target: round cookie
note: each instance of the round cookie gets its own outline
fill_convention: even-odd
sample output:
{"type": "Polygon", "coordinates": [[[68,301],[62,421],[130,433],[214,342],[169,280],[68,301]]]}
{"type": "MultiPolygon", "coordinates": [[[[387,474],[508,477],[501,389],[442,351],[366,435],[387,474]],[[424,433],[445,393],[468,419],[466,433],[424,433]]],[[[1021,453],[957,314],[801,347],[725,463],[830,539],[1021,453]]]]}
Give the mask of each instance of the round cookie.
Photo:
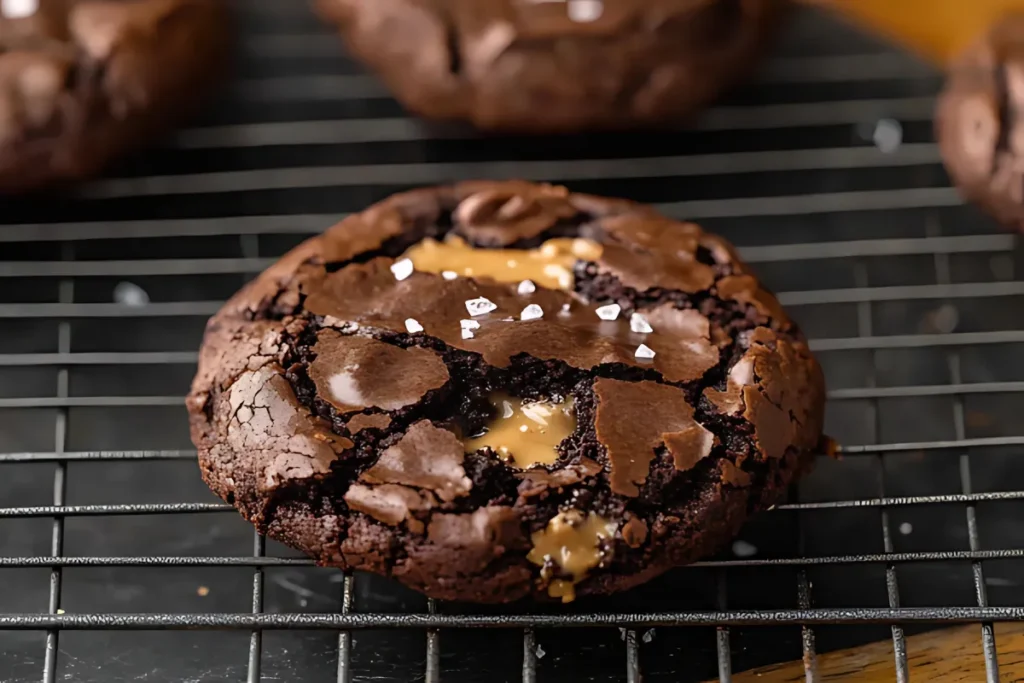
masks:
{"type": "Polygon", "coordinates": [[[799,331],[724,240],[631,202],[570,193],[565,188],[521,182],[469,182],[395,195],[298,246],[232,298],[208,325],[187,407],[204,480],[263,532],[314,557],[321,564],[385,574],[436,598],[500,603],[529,595],[563,599],[624,590],[712,552],[732,537],[751,513],[774,504],[811,461],[821,436],[824,394],[822,373],[799,331]]]}
{"type": "Polygon", "coordinates": [[[650,123],[674,123],[704,106],[749,71],[772,32],[786,0],[373,0],[316,0],[321,15],[340,26],[351,52],[377,71],[398,98],[409,110],[436,119],[467,119],[480,128],[536,132],[549,132],[630,127],[650,123]]]}
{"type": "Polygon", "coordinates": [[[995,24],[985,36],[966,51],[951,67],[944,89],[939,98],[936,113],[936,134],[947,171],[965,198],[979,204],[1005,226],[1019,230],[1024,228],[1024,14],[1013,14],[995,24]]]}
{"type": "Polygon", "coordinates": [[[20,192],[94,175],[116,157],[151,140],[188,114],[213,83],[226,56],[228,19],[222,0],[2,0],[0,7],[0,192],[20,192]]]}

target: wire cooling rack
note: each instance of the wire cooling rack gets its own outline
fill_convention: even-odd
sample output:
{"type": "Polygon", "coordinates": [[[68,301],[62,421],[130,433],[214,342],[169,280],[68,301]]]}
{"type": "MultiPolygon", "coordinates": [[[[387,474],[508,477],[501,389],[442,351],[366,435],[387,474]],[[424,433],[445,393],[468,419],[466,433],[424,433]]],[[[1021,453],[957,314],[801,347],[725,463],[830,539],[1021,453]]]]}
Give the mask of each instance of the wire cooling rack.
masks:
{"type": "Polygon", "coordinates": [[[958,201],[941,169],[929,122],[939,77],[911,59],[810,11],[802,13],[758,80],[706,114],[695,131],[528,140],[479,137],[462,127],[423,124],[407,117],[376,83],[343,58],[337,39],[300,5],[286,0],[240,1],[239,73],[221,102],[201,123],[63,200],[4,200],[0,229],[0,653],[0,681],[552,681],[731,681],[733,670],[802,657],[813,682],[817,652],[891,637],[894,680],[908,680],[905,633],[948,623],[976,623],[990,681],[999,680],[993,622],[1024,617],[1024,532],[1021,528],[1024,362],[1024,289],[1016,240],[958,201]],[[669,574],[625,595],[562,606],[478,607],[427,601],[383,579],[322,569],[259,536],[201,485],[182,407],[205,318],[238,287],[292,245],[369,203],[403,187],[479,177],[564,181],[576,189],[649,201],[670,215],[695,219],[732,239],[805,328],[829,376],[828,430],[844,444],[841,463],[824,458],[787,503],[755,520],[721,556],[669,574]]]}

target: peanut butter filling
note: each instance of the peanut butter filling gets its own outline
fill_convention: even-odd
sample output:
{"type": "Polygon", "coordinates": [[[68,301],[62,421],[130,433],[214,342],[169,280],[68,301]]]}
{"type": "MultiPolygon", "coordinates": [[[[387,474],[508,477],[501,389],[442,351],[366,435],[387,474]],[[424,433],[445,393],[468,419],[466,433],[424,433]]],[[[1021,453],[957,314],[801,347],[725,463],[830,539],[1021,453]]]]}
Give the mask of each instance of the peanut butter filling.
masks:
{"type": "Polygon", "coordinates": [[[582,511],[570,510],[560,513],[550,520],[546,528],[531,535],[533,547],[526,557],[530,562],[543,567],[550,561],[565,574],[572,575],[572,580],[559,578],[552,580],[548,586],[548,595],[569,603],[575,599],[575,585],[586,577],[588,571],[598,565],[602,560],[601,539],[613,539],[618,524],[593,513],[588,513],[585,517],[582,511]]]}
{"type": "Polygon", "coordinates": [[[497,393],[490,400],[499,413],[484,434],[464,441],[468,453],[489,446],[511,465],[523,469],[536,464],[549,465],[558,459],[557,445],[575,430],[576,422],[572,396],[560,403],[545,401],[524,403],[521,399],[497,393]]]}
{"type": "Polygon", "coordinates": [[[446,277],[490,278],[498,282],[518,283],[529,280],[536,285],[550,289],[571,290],[573,283],[573,266],[577,260],[593,261],[601,256],[602,246],[594,241],[578,238],[556,238],[545,241],[540,247],[533,249],[477,249],[458,236],[449,236],[443,241],[426,239],[408,249],[401,258],[411,260],[416,271],[442,274],[446,277]]]}

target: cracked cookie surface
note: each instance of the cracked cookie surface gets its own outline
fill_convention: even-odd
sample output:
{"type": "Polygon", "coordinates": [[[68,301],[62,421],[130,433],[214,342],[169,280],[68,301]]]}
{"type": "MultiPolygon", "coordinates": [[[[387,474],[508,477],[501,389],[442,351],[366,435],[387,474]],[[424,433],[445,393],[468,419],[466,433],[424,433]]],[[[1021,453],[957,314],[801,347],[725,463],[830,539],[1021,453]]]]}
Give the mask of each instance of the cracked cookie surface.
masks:
{"type": "Polygon", "coordinates": [[[116,157],[147,142],[186,116],[214,82],[226,55],[228,22],[223,0],[5,0],[0,6],[0,192],[19,192],[94,175],[116,157]]]}
{"type": "Polygon", "coordinates": [[[520,182],[471,182],[395,195],[300,245],[232,298],[208,325],[188,405],[204,480],[262,531],[327,565],[383,573],[438,599],[503,602],[529,595],[559,599],[622,590],[713,552],[752,514],[775,503],[798,474],[810,465],[821,436],[824,394],[821,371],[796,327],[722,239],[628,201],[570,193],[564,188],[520,182]]]}
{"type": "Polygon", "coordinates": [[[320,14],[340,27],[350,51],[376,70],[403,104],[418,114],[441,119],[467,119],[480,128],[540,132],[626,127],[654,123],[674,124],[705,105],[747,73],[765,47],[787,0],[512,0],[316,0],[320,14]]]}

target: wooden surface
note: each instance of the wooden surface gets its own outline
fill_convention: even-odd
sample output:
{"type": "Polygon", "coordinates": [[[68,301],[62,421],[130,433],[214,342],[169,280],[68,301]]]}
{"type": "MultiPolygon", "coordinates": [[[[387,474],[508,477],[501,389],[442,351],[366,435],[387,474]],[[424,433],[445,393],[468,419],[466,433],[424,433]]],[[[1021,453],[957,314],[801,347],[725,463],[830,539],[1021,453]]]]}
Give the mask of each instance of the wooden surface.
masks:
{"type": "MultiPolygon", "coordinates": [[[[981,641],[980,625],[969,625],[907,637],[907,655],[911,682],[946,683],[979,683],[985,680],[985,665],[981,641]]],[[[817,682],[841,681],[845,683],[890,683],[895,681],[893,642],[889,640],[821,655],[817,658],[818,674],[817,682]]],[[[1024,681],[1024,623],[996,624],[996,640],[1001,682],[1024,681]]],[[[803,661],[794,661],[733,675],[734,683],[806,683],[807,678],[803,661]]]]}
{"type": "Polygon", "coordinates": [[[803,0],[808,4],[832,7],[864,26],[905,45],[912,50],[939,64],[946,63],[985,31],[990,24],[1008,11],[1024,11],[1024,0],[803,0]]]}

